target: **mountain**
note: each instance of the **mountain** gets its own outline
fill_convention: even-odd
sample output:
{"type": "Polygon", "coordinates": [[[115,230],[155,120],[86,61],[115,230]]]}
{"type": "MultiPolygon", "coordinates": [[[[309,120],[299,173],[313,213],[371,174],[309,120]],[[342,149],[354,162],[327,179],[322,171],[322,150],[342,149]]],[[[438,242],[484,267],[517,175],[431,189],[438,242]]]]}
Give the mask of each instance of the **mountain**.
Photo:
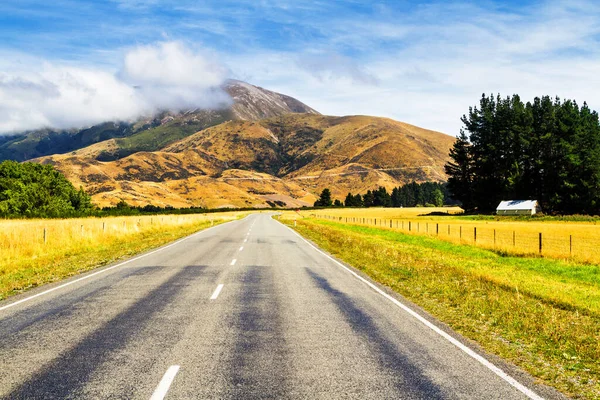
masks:
{"type": "Polygon", "coordinates": [[[296,207],[312,204],[321,190],[328,186],[336,198],[342,200],[348,192],[357,193],[383,186],[390,188],[413,181],[442,181],[446,179],[443,168],[455,138],[447,135],[389,119],[365,116],[330,117],[321,115],[310,109],[308,113],[281,113],[287,108],[291,110],[306,107],[294,99],[245,84],[237,84],[232,97],[236,100],[231,110],[237,118],[204,129],[161,147],[159,151],[141,151],[106,162],[102,156],[123,148],[118,139],[112,139],[66,154],[42,157],[34,161],[56,165],[76,186],[81,185],[91,194],[94,202],[102,206],[116,203],[121,199],[136,205],[153,204],[157,205],[221,207],[265,206],[280,204],[296,207]],[[252,118],[271,113],[277,116],[256,120],[252,118]]]}
{"type": "Polygon", "coordinates": [[[98,143],[113,139],[109,150],[101,151],[95,156],[100,160],[106,161],[119,159],[140,151],[156,151],[169,144],[208,127],[230,120],[257,120],[294,112],[319,114],[315,110],[293,98],[236,80],[228,80],[222,85],[222,89],[229,94],[233,101],[230,107],[218,110],[189,110],[181,112],[171,112],[167,111],[131,122],[107,122],[83,129],[60,130],[43,129],[31,132],[0,136],[0,161],[8,159],[19,161],[23,161],[47,155],[68,153],[98,143]]]}
{"type": "Polygon", "coordinates": [[[233,100],[233,104],[231,110],[236,120],[245,120],[252,121],[279,116],[291,113],[300,113],[319,114],[318,112],[301,102],[289,96],[274,92],[237,80],[229,80],[223,85],[223,89],[230,95],[233,100]]]}

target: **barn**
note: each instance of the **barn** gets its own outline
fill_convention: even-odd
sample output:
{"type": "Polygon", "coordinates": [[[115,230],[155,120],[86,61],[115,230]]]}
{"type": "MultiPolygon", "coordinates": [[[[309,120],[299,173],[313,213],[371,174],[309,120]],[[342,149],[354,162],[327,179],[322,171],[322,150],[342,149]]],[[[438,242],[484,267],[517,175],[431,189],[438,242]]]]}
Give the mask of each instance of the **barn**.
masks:
{"type": "Polygon", "coordinates": [[[508,200],[506,201],[501,201],[496,210],[496,215],[533,215],[542,211],[537,200],[508,200]]]}

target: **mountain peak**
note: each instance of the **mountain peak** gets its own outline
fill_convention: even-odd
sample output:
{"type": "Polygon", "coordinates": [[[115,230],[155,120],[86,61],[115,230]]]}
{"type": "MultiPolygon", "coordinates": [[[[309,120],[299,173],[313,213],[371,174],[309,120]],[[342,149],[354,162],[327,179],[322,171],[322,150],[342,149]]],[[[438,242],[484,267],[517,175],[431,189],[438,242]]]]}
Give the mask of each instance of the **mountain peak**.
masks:
{"type": "Polygon", "coordinates": [[[222,87],[233,99],[233,104],[231,108],[236,118],[243,120],[257,120],[274,117],[290,113],[298,113],[321,114],[295,98],[275,92],[241,81],[232,79],[225,82],[222,87]]]}
{"type": "Polygon", "coordinates": [[[153,151],[208,127],[230,120],[238,120],[255,121],[295,113],[320,114],[305,104],[289,96],[264,89],[239,80],[228,80],[221,87],[232,99],[231,105],[216,110],[200,109],[177,111],[165,110],[154,115],[140,118],[135,121],[108,122],[83,129],[57,130],[48,129],[19,133],[9,136],[0,136],[0,161],[7,159],[22,161],[52,154],[72,152],[109,139],[117,139],[118,147],[110,146],[111,151],[105,154],[103,159],[119,158],[140,151],[153,151]]]}

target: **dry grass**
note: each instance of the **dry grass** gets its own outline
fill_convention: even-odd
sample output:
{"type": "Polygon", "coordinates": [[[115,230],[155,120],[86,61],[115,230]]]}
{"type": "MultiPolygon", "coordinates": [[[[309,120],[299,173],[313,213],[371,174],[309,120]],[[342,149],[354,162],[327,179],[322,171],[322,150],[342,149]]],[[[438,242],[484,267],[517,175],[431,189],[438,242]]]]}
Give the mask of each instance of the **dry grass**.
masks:
{"type": "MultiPolygon", "coordinates": [[[[415,302],[462,334],[476,341],[488,351],[515,363],[539,379],[576,398],[589,399],[600,399],[600,296],[599,267],[558,260],[503,256],[491,251],[475,247],[450,243],[430,237],[403,234],[397,231],[307,218],[297,220],[297,230],[328,251],[415,302]]],[[[285,217],[289,225],[295,217],[289,212],[285,217]]]]}
{"type": "Polygon", "coordinates": [[[155,247],[215,224],[240,217],[242,213],[221,213],[202,215],[181,215],[149,216],[44,220],[0,220],[0,299],[36,286],[61,279],[135,253],[155,247]]]}
{"type": "MultiPolygon", "coordinates": [[[[197,132],[158,151],[141,151],[116,161],[100,162],[94,159],[103,152],[112,153],[127,140],[136,149],[148,148],[148,141],[140,140],[156,131],[146,131],[124,139],[109,140],[66,154],[57,154],[38,158],[37,162],[52,164],[77,187],[81,186],[92,195],[93,202],[100,206],[114,205],[122,199],[133,205],[171,205],[175,207],[204,206],[214,208],[230,205],[238,207],[267,206],[265,195],[285,196],[287,205],[294,207],[314,204],[316,194],[326,187],[332,188],[334,197],[342,200],[348,192],[363,193],[380,185],[391,188],[413,181],[445,181],[444,165],[448,160],[448,152],[455,141],[454,137],[384,118],[363,116],[335,117],[305,114],[291,114],[257,122],[241,121],[229,121],[197,132]],[[228,173],[239,175],[240,170],[246,170],[245,181],[226,179],[228,173]]],[[[169,132],[171,139],[182,133],[169,132]]]]}
{"type": "Polygon", "coordinates": [[[304,216],[315,216],[359,225],[385,227],[411,234],[429,235],[453,243],[475,245],[503,253],[517,255],[541,255],[547,257],[572,260],[600,264],[600,254],[597,250],[600,246],[600,227],[594,222],[554,221],[539,221],[535,220],[523,221],[472,220],[454,216],[421,216],[433,211],[456,213],[461,210],[457,208],[406,208],[402,209],[386,208],[371,208],[367,209],[337,209],[300,212],[304,216]],[[542,248],[540,253],[540,232],[542,236],[542,248]]]}

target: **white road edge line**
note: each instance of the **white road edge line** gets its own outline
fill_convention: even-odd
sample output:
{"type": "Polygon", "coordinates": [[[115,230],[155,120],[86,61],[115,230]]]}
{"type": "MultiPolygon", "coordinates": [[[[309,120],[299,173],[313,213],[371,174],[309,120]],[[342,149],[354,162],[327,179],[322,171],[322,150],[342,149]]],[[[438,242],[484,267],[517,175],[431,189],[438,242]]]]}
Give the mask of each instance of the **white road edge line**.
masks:
{"type": "Polygon", "coordinates": [[[237,260],[238,259],[234,259],[232,260],[230,265],[232,266],[236,264],[237,260]]]}
{"type": "Polygon", "coordinates": [[[150,399],[151,400],[163,400],[167,393],[174,379],[180,368],[181,367],[177,365],[173,365],[168,368],[163,377],[159,383],[150,399]]]}
{"type": "Polygon", "coordinates": [[[224,286],[224,284],[219,284],[210,298],[210,300],[216,300],[222,290],[224,286]]]}
{"type": "Polygon", "coordinates": [[[282,224],[285,227],[294,233],[308,245],[315,250],[348,272],[400,308],[418,320],[426,326],[447,340],[468,355],[489,369],[512,386],[528,397],[533,400],[545,400],[540,396],[519,382],[492,363],[435,325],[393,297],[386,293],[376,286],[327,254],[313,245],[301,235],[292,229],[282,224]]]}
{"type": "MultiPolygon", "coordinates": [[[[118,264],[90,274],[39,293],[4,306],[0,307],[0,311],[7,309],[26,302],[55,291],[82,281],[124,265],[164,250],[192,238],[209,230],[223,226],[228,223],[224,223],[219,225],[202,230],[163,247],[156,249],[152,251],[130,259],[118,264]]],[[[233,223],[240,220],[234,220],[233,223]]]]}

